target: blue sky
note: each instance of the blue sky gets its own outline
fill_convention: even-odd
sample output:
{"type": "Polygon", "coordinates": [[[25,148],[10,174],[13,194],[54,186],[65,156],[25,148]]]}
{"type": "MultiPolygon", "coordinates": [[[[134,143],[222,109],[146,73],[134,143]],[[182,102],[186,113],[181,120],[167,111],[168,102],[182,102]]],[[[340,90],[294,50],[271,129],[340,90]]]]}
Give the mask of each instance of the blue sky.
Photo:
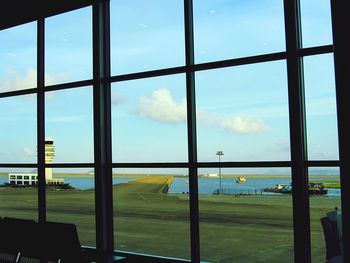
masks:
{"type": "MultiPolygon", "coordinates": [[[[287,79],[285,60],[244,66],[196,72],[196,94],[198,146],[198,161],[217,161],[216,150],[224,151],[223,161],[276,161],[290,160],[287,79]]],[[[187,139],[185,74],[166,76],[112,84],[112,114],[113,162],[178,162],[187,161],[187,139]]],[[[194,0],[195,58],[197,63],[284,51],[285,47],[283,15],[283,1],[279,0],[194,0]]],[[[183,1],[136,1],[111,1],[111,53],[112,75],[123,74],[184,65],[183,1]]],[[[47,85],[92,78],[92,50],[91,7],[79,10],[46,19],[46,40],[45,74],[47,85]]],[[[56,148],[56,162],[93,162],[93,117],[92,87],[46,93],[46,136],[54,139],[56,148]]],[[[309,159],[338,159],[334,80],[332,54],[305,58],[305,69],[308,145],[309,159]]],[[[28,163],[36,161],[36,97],[32,95],[0,99],[0,163],[28,163]]],[[[0,32],[0,92],[36,87],[36,23],[30,23],[0,32]]],[[[328,1],[304,0],[302,4],[302,18],[303,42],[305,47],[331,44],[331,27],[328,1]]]]}

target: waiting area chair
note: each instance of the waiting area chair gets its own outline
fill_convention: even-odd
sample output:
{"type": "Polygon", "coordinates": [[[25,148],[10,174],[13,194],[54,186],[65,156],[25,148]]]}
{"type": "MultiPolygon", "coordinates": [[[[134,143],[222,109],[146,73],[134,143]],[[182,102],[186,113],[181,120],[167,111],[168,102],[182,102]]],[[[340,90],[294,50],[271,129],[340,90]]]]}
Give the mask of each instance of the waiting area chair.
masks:
{"type": "Polygon", "coordinates": [[[325,241],[326,249],[326,263],[342,263],[342,254],[340,241],[338,229],[337,224],[337,222],[332,220],[328,217],[324,217],[320,219],[323,229],[325,241]]]}
{"type": "Polygon", "coordinates": [[[0,221],[0,263],[6,263],[10,262],[21,263],[78,263],[89,262],[84,259],[80,244],[76,227],[74,224],[65,223],[49,222],[42,224],[37,223],[33,220],[18,219],[12,218],[2,218],[0,221]]]}

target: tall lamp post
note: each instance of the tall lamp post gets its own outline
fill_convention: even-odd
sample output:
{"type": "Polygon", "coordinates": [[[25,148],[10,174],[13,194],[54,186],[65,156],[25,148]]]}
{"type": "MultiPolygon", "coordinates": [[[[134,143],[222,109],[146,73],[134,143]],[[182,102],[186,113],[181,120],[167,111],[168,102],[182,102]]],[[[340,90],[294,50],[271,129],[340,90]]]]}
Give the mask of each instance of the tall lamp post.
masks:
{"type": "Polygon", "coordinates": [[[221,169],[220,164],[221,160],[221,156],[224,155],[223,151],[218,151],[217,150],[216,155],[218,155],[219,159],[219,177],[220,181],[219,190],[219,194],[222,194],[222,186],[221,173],[221,169]]]}

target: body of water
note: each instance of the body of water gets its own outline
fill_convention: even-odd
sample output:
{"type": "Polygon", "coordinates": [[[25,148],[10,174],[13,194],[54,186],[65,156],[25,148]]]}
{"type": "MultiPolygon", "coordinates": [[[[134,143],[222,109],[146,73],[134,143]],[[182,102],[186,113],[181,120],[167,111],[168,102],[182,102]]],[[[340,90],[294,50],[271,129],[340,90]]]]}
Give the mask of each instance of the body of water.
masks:
{"type": "MultiPolygon", "coordinates": [[[[274,188],[276,184],[291,184],[291,178],[247,178],[246,183],[237,184],[236,181],[237,178],[221,178],[221,187],[224,193],[231,194],[267,194],[271,195],[276,193],[265,192],[261,191],[265,188],[274,188]]],[[[220,178],[198,178],[198,190],[199,194],[212,194],[220,188],[220,178]]],[[[187,178],[174,178],[173,182],[169,190],[169,193],[185,193],[189,192],[189,186],[187,178]]],[[[327,196],[340,196],[340,189],[328,189],[328,193],[327,196]]],[[[319,178],[312,178],[313,181],[322,180],[326,179],[321,177],[319,178]]]]}
{"type": "MultiPolygon", "coordinates": [[[[221,178],[221,187],[224,193],[231,194],[275,194],[261,191],[265,188],[274,188],[276,184],[291,184],[291,178],[247,178],[246,183],[236,184],[236,178],[221,178]]],[[[198,188],[199,194],[211,195],[220,188],[220,178],[198,178],[198,188]]],[[[65,182],[76,188],[82,189],[82,190],[94,188],[94,178],[78,177],[65,177],[65,182]]],[[[174,178],[173,182],[169,190],[169,193],[189,193],[189,184],[188,178],[174,178]]],[[[132,177],[125,177],[119,178],[113,177],[113,184],[125,183],[135,179],[137,179],[132,177]]],[[[327,196],[340,196],[340,189],[328,189],[328,193],[327,196]]],[[[0,184],[7,182],[9,178],[0,176],[0,184]]],[[[321,178],[311,178],[315,181],[329,178],[319,177],[321,178]]]]}

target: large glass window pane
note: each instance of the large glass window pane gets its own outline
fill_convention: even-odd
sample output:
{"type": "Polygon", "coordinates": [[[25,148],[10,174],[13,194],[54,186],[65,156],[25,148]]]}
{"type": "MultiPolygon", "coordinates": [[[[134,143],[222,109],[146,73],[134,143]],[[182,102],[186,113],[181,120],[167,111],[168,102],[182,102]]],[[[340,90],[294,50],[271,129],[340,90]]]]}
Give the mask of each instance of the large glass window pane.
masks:
{"type": "MultiPolygon", "coordinates": [[[[85,87],[81,88],[77,88],[57,91],[47,92],[45,95],[46,102],[45,111],[45,118],[46,122],[45,129],[46,140],[52,142],[52,146],[50,151],[53,151],[53,158],[45,160],[48,163],[58,163],[62,162],[71,163],[81,162],[90,163],[94,161],[93,146],[93,106],[92,91],[91,87],[85,87]]],[[[47,149],[47,155],[49,150],[47,149]]]]}
{"type": "Polygon", "coordinates": [[[36,49],[37,45],[36,23],[32,22],[0,31],[0,92],[19,90],[31,88],[35,88],[37,85],[37,72],[36,57],[37,53],[36,49]]]}
{"type": "Polygon", "coordinates": [[[37,120],[36,103],[37,103],[35,95],[25,95],[23,96],[17,96],[4,98],[0,98],[0,163],[35,163],[37,159],[37,147],[36,143],[37,129],[36,118],[37,120]]]}
{"type": "Polygon", "coordinates": [[[67,168],[63,169],[53,168],[46,168],[46,179],[47,219],[49,221],[57,222],[72,223],[76,225],[81,245],[96,246],[95,217],[95,201],[94,170],[90,168],[67,168]]]}
{"type": "Polygon", "coordinates": [[[290,160],[289,138],[288,95],[285,60],[275,62],[264,63],[206,71],[201,71],[196,74],[197,131],[198,139],[198,160],[203,161],[217,161],[216,151],[221,149],[224,153],[223,160],[228,161],[271,161],[290,160]]]}
{"type": "Polygon", "coordinates": [[[277,262],[293,262],[293,230],[291,184],[291,174],[289,168],[266,168],[262,169],[252,168],[241,169],[219,168],[201,168],[199,172],[198,183],[199,192],[200,228],[201,260],[208,262],[277,262]]]}
{"type": "Polygon", "coordinates": [[[305,86],[306,100],[307,142],[308,140],[308,157],[312,160],[334,160],[339,159],[338,146],[338,136],[337,123],[336,102],[335,85],[333,59],[333,57],[330,53],[325,55],[304,57],[305,86]]]}
{"type": "Polygon", "coordinates": [[[194,22],[195,44],[195,61],[199,63],[217,60],[222,60],[254,55],[284,51],[285,49],[284,30],[283,1],[279,0],[271,0],[249,1],[218,0],[214,1],[208,0],[194,0],[194,22]]]}
{"type": "Polygon", "coordinates": [[[338,242],[331,242],[334,248],[338,246],[342,249],[342,231],[341,208],[341,192],[340,185],[339,168],[329,167],[314,167],[309,169],[310,214],[311,245],[312,262],[326,262],[326,254],[325,233],[322,225],[327,229],[327,224],[330,220],[336,227],[333,229],[337,232],[333,235],[338,235],[338,242]]]}
{"type": "Polygon", "coordinates": [[[187,161],[187,139],[186,120],[187,118],[185,82],[185,77],[183,74],[144,79],[131,81],[119,82],[112,85],[112,124],[113,162],[162,162],[187,161]]]}
{"type": "Polygon", "coordinates": [[[46,73],[45,84],[47,85],[58,84],[67,82],[83,80],[92,78],[92,14],[91,7],[84,8],[50,17],[46,19],[45,30],[45,67],[46,73]]]}
{"type": "Polygon", "coordinates": [[[114,221],[115,248],[119,250],[163,256],[181,258],[186,259],[190,259],[189,214],[188,177],[187,169],[163,169],[114,169],[113,179],[114,221]],[[121,184],[116,180],[126,179],[121,184]],[[172,192],[173,185],[176,185],[176,190],[172,192]]]}
{"type": "Polygon", "coordinates": [[[111,57],[112,75],[116,75],[179,66],[185,65],[184,38],[184,18],[183,1],[171,0],[164,1],[160,0],[152,0],[142,1],[138,0],[126,1],[121,1],[113,0],[111,3],[111,57]]]}
{"type": "Polygon", "coordinates": [[[332,30],[331,19],[330,0],[301,0],[301,18],[303,47],[309,47],[321,45],[327,45],[332,44],[332,30]]]}
{"type": "Polygon", "coordinates": [[[0,213],[1,217],[8,217],[38,220],[38,194],[37,189],[32,182],[31,178],[37,175],[36,169],[32,168],[8,168],[4,167],[0,169],[0,213]]]}

